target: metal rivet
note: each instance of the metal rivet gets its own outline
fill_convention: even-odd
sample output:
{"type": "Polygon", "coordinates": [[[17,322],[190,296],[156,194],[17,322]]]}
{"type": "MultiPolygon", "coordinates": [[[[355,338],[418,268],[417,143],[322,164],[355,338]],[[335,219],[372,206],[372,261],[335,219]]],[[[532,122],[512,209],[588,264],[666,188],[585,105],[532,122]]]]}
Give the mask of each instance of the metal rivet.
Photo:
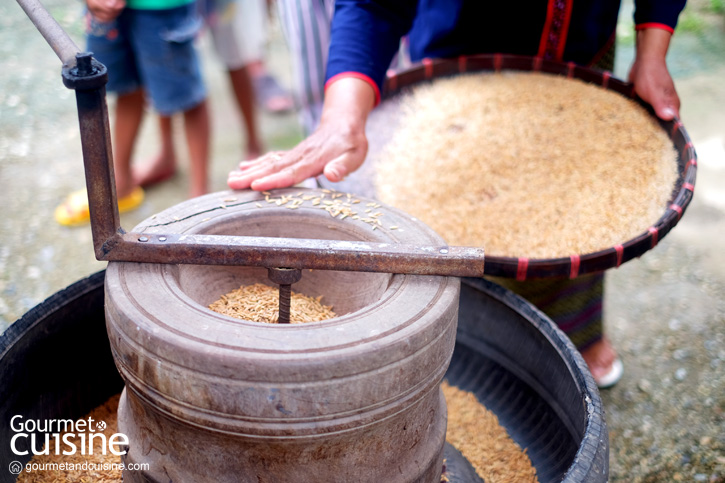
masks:
{"type": "Polygon", "coordinates": [[[446,254],[449,253],[449,250],[445,248],[443,248],[438,251],[442,254],[446,254]]]}
{"type": "Polygon", "coordinates": [[[167,240],[167,237],[165,236],[159,236],[159,241],[163,242],[167,240]]]}
{"type": "Polygon", "coordinates": [[[146,236],[142,236],[138,238],[138,241],[143,242],[147,242],[149,240],[146,236]]]}

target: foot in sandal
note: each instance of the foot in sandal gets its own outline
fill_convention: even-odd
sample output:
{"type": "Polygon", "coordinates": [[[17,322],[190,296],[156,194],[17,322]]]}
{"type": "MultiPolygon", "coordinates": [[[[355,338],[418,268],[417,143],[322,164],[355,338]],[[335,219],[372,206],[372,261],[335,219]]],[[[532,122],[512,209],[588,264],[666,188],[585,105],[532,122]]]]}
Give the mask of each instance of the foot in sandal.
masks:
{"type": "Polygon", "coordinates": [[[253,76],[252,80],[257,100],[264,109],[271,113],[285,113],[291,111],[294,107],[294,102],[291,94],[284,89],[272,75],[265,73],[259,75],[253,76]]]}
{"type": "Polygon", "coordinates": [[[598,341],[583,351],[581,353],[591,372],[599,388],[603,389],[611,387],[617,383],[621,378],[623,374],[623,365],[611,343],[607,338],[603,338],[598,341]]]}
{"type": "MultiPolygon", "coordinates": [[[[80,190],[70,194],[63,203],[56,208],[54,215],[57,222],[64,226],[77,226],[86,224],[90,221],[89,204],[86,190],[80,190]]],[[[118,204],[119,213],[127,212],[136,209],[142,204],[144,197],[144,190],[137,186],[130,194],[119,199],[118,204]]]]}

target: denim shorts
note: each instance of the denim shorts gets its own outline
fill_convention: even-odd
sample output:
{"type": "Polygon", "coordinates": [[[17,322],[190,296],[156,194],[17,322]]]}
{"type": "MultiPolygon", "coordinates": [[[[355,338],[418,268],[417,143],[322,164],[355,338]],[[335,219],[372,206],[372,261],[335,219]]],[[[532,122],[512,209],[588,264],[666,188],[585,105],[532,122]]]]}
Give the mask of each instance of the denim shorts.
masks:
{"type": "Polygon", "coordinates": [[[155,109],[163,116],[192,109],[206,98],[206,90],[201,73],[199,57],[194,45],[194,40],[202,25],[194,3],[184,6],[167,10],[145,10],[125,8],[114,21],[106,23],[100,22],[87,13],[86,31],[88,51],[92,52],[95,58],[108,68],[108,78],[107,91],[122,95],[143,88],[155,109]]]}

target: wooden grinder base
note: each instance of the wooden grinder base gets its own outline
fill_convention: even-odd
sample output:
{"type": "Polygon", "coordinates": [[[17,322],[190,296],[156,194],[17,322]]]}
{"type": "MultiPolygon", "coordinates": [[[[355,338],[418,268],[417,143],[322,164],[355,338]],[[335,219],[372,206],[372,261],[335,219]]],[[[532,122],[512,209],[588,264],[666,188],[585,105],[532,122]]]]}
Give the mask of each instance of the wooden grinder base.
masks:
{"type": "MultiPolygon", "coordinates": [[[[459,279],[442,277],[306,270],[292,289],[332,304],[339,317],[328,321],[296,325],[269,325],[234,319],[209,311],[207,305],[234,288],[254,282],[269,283],[265,268],[109,263],[106,275],[106,320],[114,360],[126,384],[119,410],[119,430],[129,436],[130,446],[125,463],[148,463],[149,471],[124,471],[124,481],[203,482],[278,481],[440,482],[446,424],[446,407],[439,386],[453,353],[458,315],[459,279]]],[[[434,245],[446,244],[426,226],[395,209],[381,206],[383,226],[376,229],[358,220],[332,218],[328,212],[308,204],[293,210],[264,201],[263,194],[234,192],[213,194],[182,203],[138,225],[146,233],[187,233],[291,237],[434,245]],[[220,200],[234,196],[239,200],[220,209],[220,200]]],[[[273,194],[300,193],[299,189],[273,194]]]]}

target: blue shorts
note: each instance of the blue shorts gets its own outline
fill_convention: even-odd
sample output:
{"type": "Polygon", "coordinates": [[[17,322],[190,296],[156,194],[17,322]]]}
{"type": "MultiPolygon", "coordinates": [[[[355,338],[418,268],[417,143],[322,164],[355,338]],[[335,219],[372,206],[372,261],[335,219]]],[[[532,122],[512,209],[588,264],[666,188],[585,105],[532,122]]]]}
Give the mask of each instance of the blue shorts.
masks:
{"type": "Polygon", "coordinates": [[[202,24],[194,3],[184,6],[167,10],[142,10],[125,8],[115,21],[107,23],[100,22],[87,13],[87,47],[97,60],[107,67],[109,80],[106,89],[117,94],[127,94],[143,88],[155,109],[164,116],[194,108],[206,98],[206,90],[201,73],[199,58],[193,43],[202,24]]]}

